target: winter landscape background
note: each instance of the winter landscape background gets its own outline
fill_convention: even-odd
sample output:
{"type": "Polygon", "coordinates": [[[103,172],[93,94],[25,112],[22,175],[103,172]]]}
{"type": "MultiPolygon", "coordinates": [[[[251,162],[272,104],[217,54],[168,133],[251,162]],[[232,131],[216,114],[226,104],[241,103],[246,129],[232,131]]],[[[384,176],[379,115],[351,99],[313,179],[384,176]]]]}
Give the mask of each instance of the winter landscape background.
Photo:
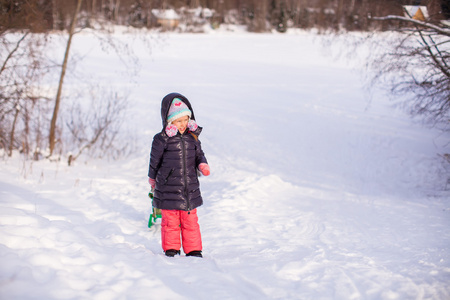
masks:
{"type": "MultiPolygon", "coordinates": [[[[87,31],[75,35],[72,52],[83,58],[76,63],[76,71],[102,86],[111,86],[129,96],[129,109],[125,118],[121,143],[133,145],[133,154],[117,161],[79,158],[70,168],[65,161],[26,161],[17,153],[10,159],[0,161],[0,299],[386,299],[450,299],[450,218],[448,168],[442,156],[450,151],[447,134],[424,126],[393,105],[382,92],[373,89],[371,96],[365,90],[358,61],[338,60],[335,55],[346,45],[338,41],[326,46],[313,32],[295,31],[284,35],[217,32],[202,34],[166,34],[156,38],[151,50],[132,34],[118,32],[115,37],[127,42],[139,57],[143,68],[132,82],[116,56],[102,51],[95,36],[87,31]],[[169,92],[180,92],[191,100],[198,123],[205,128],[200,138],[211,168],[211,176],[200,178],[205,203],[199,210],[205,258],[165,257],[160,246],[159,225],[147,229],[151,205],[147,180],[148,158],[153,135],[161,130],[160,101],[169,92]]],[[[73,76],[66,81],[65,94],[83,88],[73,76]]],[[[62,41],[54,54],[62,59],[64,45],[62,41]]]]}

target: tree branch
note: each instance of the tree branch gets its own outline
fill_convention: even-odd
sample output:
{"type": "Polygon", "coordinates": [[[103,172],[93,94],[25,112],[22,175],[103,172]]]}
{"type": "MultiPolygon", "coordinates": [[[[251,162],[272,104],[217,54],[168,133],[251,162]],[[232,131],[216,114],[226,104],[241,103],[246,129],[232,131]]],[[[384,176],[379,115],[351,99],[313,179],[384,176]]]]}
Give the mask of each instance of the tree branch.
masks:
{"type": "Polygon", "coordinates": [[[379,20],[383,21],[388,20],[395,20],[408,22],[417,25],[421,26],[434,30],[439,33],[450,37],[450,29],[447,29],[430,23],[417,20],[410,18],[400,16],[392,15],[387,15],[389,16],[381,17],[371,17],[371,19],[375,20],[379,20]]]}
{"type": "Polygon", "coordinates": [[[0,70],[0,74],[5,70],[6,66],[6,65],[9,60],[17,50],[18,50],[21,43],[26,37],[29,33],[30,32],[26,32],[19,40],[16,44],[15,48],[11,51],[5,60],[0,70]]]}
{"type": "MultiPolygon", "coordinates": [[[[430,46],[424,37],[421,31],[419,29],[419,34],[423,42],[426,46],[425,48],[428,53],[435,64],[441,71],[443,73],[449,78],[450,78],[450,73],[448,67],[448,65],[447,67],[444,59],[442,63],[441,64],[441,60],[436,57],[435,52],[434,54],[430,46]]],[[[438,54],[440,54],[439,49],[438,50],[438,54]]]]}

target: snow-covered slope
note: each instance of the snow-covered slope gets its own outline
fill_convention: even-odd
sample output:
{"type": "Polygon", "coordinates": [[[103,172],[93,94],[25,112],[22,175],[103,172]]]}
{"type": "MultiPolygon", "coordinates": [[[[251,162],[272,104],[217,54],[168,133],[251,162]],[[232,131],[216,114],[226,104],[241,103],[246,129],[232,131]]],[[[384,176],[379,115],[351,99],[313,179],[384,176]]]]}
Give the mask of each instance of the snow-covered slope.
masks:
{"type": "Polygon", "coordinates": [[[393,108],[381,94],[375,94],[369,103],[358,73],[331,58],[312,34],[285,34],[240,34],[168,35],[149,55],[137,39],[122,35],[142,58],[143,67],[136,82],[130,85],[116,69],[115,57],[98,52],[96,39],[88,34],[77,35],[74,41],[75,52],[86,56],[78,65],[80,71],[94,76],[99,84],[129,91],[131,104],[127,125],[136,135],[122,143],[136,143],[136,154],[119,161],[79,161],[72,167],[59,163],[22,161],[19,156],[0,162],[0,299],[379,299],[450,299],[450,212],[446,170],[439,155],[449,152],[447,135],[414,123],[407,115],[393,108]],[[198,123],[205,128],[200,138],[211,167],[212,176],[200,178],[205,204],[199,210],[205,258],[165,257],[160,247],[159,225],[147,229],[150,208],[147,178],[148,156],[153,135],[161,129],[159,110],[162,97],[172,91],[181,92],[192,101],[198,123]]]}

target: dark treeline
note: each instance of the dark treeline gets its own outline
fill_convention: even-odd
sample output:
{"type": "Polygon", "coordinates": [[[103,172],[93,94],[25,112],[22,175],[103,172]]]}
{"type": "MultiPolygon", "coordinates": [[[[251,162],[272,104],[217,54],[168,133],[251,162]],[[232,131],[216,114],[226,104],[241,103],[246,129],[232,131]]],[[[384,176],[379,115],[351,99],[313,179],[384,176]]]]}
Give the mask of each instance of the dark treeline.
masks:
{"type": "MultiPolygon", "coordinates": [[[[213,26],[225,24],[247,25],[249,31],[260,32],[276,29],[281,32],[289,28],[306,28],[358,30],[389,29],[393,26],[388,22],[374,22],[369,18],[373,16],[398,15],[403,15],[402,5],[422,5],[427,7],[431,19],[437,21],[450,18],[450,5],[447,0],[337,0],[83,0],[79,27],[91,27],[95,24],[108,22],[112,24],[151,28],[158,26],[153,13],[155,9],[174,9],[180,16],[180,23],[192,23],[192,10],[200,7],[210,9],[213,14],[206,16],[199,15],[213,26]]],[[[0,30],[28,28],[36,32],[50,30],[63,30],[69,27],[70,21],[77,4],[77,0],[0,0],[0,30]]]]}

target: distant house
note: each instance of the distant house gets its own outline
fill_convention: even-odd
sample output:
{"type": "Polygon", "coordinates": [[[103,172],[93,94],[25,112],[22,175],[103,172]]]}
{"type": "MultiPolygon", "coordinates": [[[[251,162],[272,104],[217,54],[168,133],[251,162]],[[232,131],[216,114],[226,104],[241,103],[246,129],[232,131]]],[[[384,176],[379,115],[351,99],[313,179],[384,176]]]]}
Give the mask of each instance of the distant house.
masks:
{"type": "Polygon", "coordinates": [[[168,30],[175,29],[179,24],[180,20],[180,16],[172,9],[163,10],[153,9],[152,12],[153,15],[156,20],[157,25],[162,27],[163,29],[168,30]]]}
{"type": "Polygon", "coordinates": [[[419,6],[405,5],[404,7],[403,5],[404,13],[405,17],[420,21],[426,21],[429,17],[428,11],[426,6],[419,6]]]}

